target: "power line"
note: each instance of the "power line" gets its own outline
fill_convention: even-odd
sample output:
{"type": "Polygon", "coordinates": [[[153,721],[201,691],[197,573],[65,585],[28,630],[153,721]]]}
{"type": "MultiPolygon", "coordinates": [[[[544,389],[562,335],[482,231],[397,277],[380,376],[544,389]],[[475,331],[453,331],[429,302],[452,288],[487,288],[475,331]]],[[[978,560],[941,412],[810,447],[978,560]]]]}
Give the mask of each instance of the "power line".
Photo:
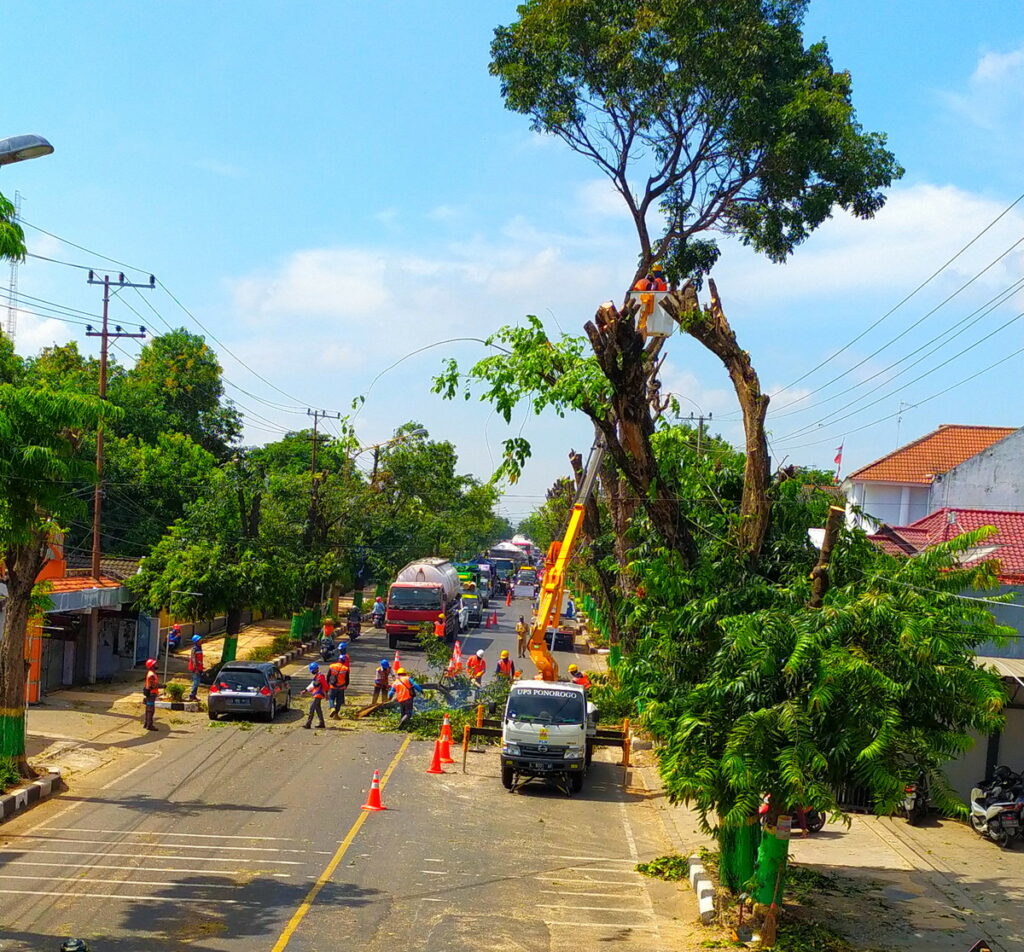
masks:
{"type": "Polygon", "coordinates": [[[870,325],[832,354],[801,375],[793,381],[770,395],[774,397],[796,385],[846,351],[889,317],[924,288],[963,254],[1017,205],[1024,199],[1024,193],[1021,193],[987,225],[958,251],[909,293],[870,325]]]}

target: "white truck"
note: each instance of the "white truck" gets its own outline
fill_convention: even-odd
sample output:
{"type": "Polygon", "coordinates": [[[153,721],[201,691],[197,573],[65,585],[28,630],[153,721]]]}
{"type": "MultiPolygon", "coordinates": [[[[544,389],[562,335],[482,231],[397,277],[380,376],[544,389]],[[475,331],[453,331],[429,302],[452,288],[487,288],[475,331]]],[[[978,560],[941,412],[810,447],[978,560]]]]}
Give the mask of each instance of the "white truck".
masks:
{"type": "Polygon", "coordinates": [[[584,689],[577,684],[542,680],[515,681],[510,691],[505,709],[502,727],[501,766],[502,784],[510,791],[530,779],[550,779],[563,788],[567,795],[580,791],[591,759],[591,740],[596,734],[596,707],[587,701],[584,689]]]}

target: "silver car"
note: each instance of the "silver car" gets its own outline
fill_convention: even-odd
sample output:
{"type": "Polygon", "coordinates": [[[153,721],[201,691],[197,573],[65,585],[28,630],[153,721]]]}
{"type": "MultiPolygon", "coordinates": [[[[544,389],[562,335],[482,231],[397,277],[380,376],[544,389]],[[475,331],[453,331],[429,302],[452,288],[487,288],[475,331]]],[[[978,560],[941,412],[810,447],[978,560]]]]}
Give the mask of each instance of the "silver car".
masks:
{"type": "Polygon", "coordinates": [[[273,721],[278,711],[288,711],[291,699],[290,678],[284,675],[273,663],[236,661],[225,664],[219,671],[210,686],[207,703],[209,719],[215,720],[222,714],[235,714],[258,715],[268,722],[273,721]]]}

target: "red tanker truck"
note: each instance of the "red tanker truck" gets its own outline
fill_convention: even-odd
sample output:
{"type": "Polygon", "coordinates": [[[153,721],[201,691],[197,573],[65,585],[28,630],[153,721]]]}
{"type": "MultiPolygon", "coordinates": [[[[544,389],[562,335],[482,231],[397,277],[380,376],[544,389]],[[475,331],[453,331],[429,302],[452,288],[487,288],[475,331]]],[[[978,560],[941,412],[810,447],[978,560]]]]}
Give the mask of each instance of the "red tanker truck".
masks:
{"type": "Polygon", "coordinates": [[[425,558],[410,563],[399,571],[389,590],[386,606],[385,624],[390,648],[396,649],[400,640],[417,641],[422,623],[428,621],[432,626],[440,613],[445,615],[446,643],[453,644],[458,632],[458,617],[461,592],[461,582],[456,568],[450,561],[440,558],[425,558]]]}

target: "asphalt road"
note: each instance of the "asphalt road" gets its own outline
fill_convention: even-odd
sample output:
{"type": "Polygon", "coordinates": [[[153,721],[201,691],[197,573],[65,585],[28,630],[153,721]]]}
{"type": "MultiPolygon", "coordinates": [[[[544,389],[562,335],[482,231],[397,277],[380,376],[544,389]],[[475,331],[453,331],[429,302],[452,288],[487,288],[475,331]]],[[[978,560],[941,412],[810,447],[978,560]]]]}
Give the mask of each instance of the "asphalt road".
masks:
{"type": "MultiPolygon", "coordinates": [[[[492,949],[548,952],[613,943],[618,950],[670,944],[679,906],[673,893],[638,876],[633,864],[666,851],[666,842],[650,803],[623,789],[621,767],[597,762],[582,794],[572,799],[537,784],[511,796],[500,785],[495,751],[471,754],[468,774],[453,766],[445,776],[426,775],[431,745],[330,720],[326,732],[301,730],[302,716],[294,711],[269,725],[244,722],[171,724],[131,758],[89,774],[73,790],[4,825],[0,832],[0,949],[9,952],[55,950],[69,934],[86,938],[95,952],[254,950],[305,952],[352,947],[372,952],[401,948],[431,952],[492,949]],[[374,769],[386,774],[384,814],[360,811],[374,769]]],[[[502,646],[514,651],[514,634],[504,625],[471,635],[465,650],[485,647],[491,669],[502,646]]],[[[353,645],[357,667],[383,656],[376,632],[353,645]]]]}

